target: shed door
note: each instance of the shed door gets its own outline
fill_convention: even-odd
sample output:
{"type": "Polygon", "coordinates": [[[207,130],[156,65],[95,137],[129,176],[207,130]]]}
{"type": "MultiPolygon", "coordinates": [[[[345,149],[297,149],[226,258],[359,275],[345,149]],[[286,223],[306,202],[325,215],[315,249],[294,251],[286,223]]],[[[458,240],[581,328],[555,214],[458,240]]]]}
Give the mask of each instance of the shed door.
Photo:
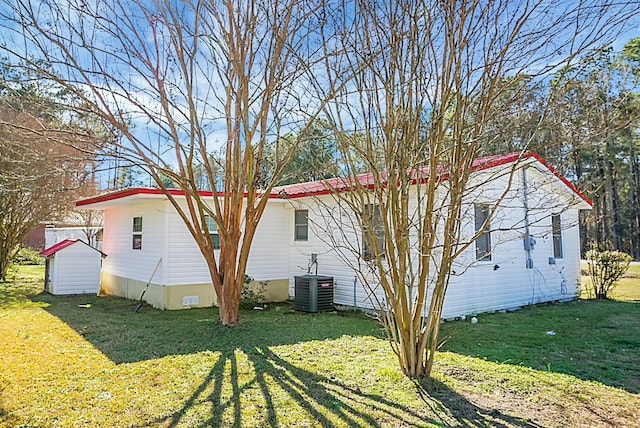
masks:
{"type": "Polygon", "coordinates": [[[53,291],[52,283],[54,279],[54,275],[53,266],[54,268],[53,258],[47,258],[46,261],[45,270],[44,287],[46,292],[52,293],[53,291]]]}

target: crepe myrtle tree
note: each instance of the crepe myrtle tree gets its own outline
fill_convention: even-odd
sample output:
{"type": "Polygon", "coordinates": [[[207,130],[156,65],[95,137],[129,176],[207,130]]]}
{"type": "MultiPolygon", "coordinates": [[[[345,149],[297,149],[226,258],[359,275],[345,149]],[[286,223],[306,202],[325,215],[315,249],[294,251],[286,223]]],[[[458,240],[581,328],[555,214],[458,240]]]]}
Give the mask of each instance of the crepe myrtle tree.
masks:
{"type": "Polygon", "coordinates": [[[325,84],[325,98],[309,97],[306,76],[311,76],[324,52],[318,29],[324,25],[323,37],[328,36],[326,6],[322,0],[252,0],[240,2],[227,0],[173,2],[125,0],[99,0],[92,2],[69,0],[50,2],[14,0],[1,2],[2,48],[8,58],[21,58],[25,68],[38,68],[39,64],[29,59],[36,54],[57,72],[48,76],[83,98],[87,110],[99,116],[124,138],[114,150],[129,163],[144,168],[174,207],[197,244],[207,263],[220,310],[220,323],[229,326],[238,324],[238,308],[252,241],[272,188],[289,160],[295,144],[280,152],[266,179],[260,163],[268,146],[286,132],[305,130],[334,90],[325,84]],[[214,221],[220,237],[220,250],[214,252],[207,224],[208,216],[214,221]],[[199,191],[203,169],[215,196],[205,198],[199,191]],[[184,203],[167,191],[167,182],[184,192],[184,203]]]}
{"type": "Polygon", "coordinates": [[[59,104],[60,100],[45,91],[32,87],[26,90],[23,79],[10,81],[3,79],[0,91],[0,280],[6,279],[7,270],[12,257],[19,248],[23,239],[34,227],[44,222],[61,221],[68,217],[73,208],[73,201],[82,195],[95,194],[95,183],[91,174],[91,165],[96,152],[104,141],[101,135],[94,133],[95,129],[85,130],[73,123],[59,104]]]}
{"type": "MultiPolygon", "coordinates": [[[[515,195],[510,186],[521,170],[518,160],[504,173],[505,184],[483,208],[480,223],[463,233],[474,212],[469,213],[464,202],[476,202],[474,190],[492,177],[475,180],[474,161],[492,141],[486,125],[500,119],[502,112],[513,109],[525,94],[509,76],[526,75],[530,81],[544,80],[556,67],[570,63],[593,47],[610,41],[638,11],[631,3],[602,1],[573,2],[485,1],[462,0],[443,1],[358,2],[344,4],[353,8],[358,31],[340,39],[342,50],[352,53],[339,61],[328,61],[322,77],[330,80],[350,71],[355,78],[325,110],[324,121],[333,127],[340,152],[339,163],[345,174],[344,180],[325,181],[337,203],[327,204],[325,226],[334,248],[359,271],[360,279],[372,289],[383,289],[385,300],[379,303],[389,340],[403,372],[410,377],[429,377],[437,348],[440,321],[452,267],[475,241],[483,238],[500,205],[515,195]],[[369,175],[360,175],[363,165],[367,165],[369,175]],[[361,241],[353,230],[362,231],[361,241]]],[[[528,147],[526,140],[520,144],[523,155],[528,147]]]]}

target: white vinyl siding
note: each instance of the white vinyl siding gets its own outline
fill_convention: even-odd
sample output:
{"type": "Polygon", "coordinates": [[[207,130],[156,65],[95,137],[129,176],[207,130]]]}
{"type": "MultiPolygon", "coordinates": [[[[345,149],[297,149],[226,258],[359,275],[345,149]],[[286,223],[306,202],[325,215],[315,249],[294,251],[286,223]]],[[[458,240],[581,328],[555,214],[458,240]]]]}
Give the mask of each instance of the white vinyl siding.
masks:
{"type": "MultiPolygon", "coordinates": [[[[160,257],[166,261],[165,254],[165,201],[144,201],[139,204],[108,209],[104,213],[104,225],[103,252],[109,256],[104,259],[103,270],[111,274],[126,278],[147,282],[160,257]],[[142,250],[132,250],[132,217],[143,217],[144,240],[142,250]]],[[[162,265],[152,281],[157,284],[164,284],[164,269],[162,265]]]]}
{"type": "Polygon", "coordinates": [[[100,281],[101,255],[99,251],[81,242],[77,242],[67,247],[62,249],[52,256],[49,260],[49,280],[51,284],[51,290],[52,294],[60,295],[73,294],[98,294],[100,290],[100,281]]]}
{"type": "MultiPolygon", "coordinates": [[[[275,203],[267,206],[258,227],[252,243],[248,263],[247,274],[257,281],[283,279],[288,278],[289,268],[287,260],[288,252],[287,240],[291,230],[290,211],[284,208],[282,204],[275,203]]],[[[198,284],[204,284],[211,283],[211,277],[205,260],[193,237],[189,232],[181,219],[172,207],[167,203],[166,207],[168,219],[168,274],[167,285],[198,284]]]]}

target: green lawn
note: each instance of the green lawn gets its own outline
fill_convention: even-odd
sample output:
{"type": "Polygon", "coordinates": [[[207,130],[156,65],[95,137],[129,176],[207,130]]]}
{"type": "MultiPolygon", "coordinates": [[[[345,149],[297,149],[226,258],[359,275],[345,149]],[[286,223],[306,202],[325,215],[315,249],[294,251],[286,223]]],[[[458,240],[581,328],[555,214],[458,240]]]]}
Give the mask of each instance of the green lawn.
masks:
{"type": "Polygon", "coordinates": [[[54,297],[41,292],[42,267],[22,267],[9,282],[0,285],[0,426],[245,426],[393,426],[634,426],[640,418],[640,303],[580,301],[562,305],[538,306],[507,314],[480,315],[478,324],[456,322],[443,324],[443,345],[434,370],[434,380],[424,387],[401,376],[379,326],[367,317],[351,313],[299,314],[285,306],[261,312],[241,312],[242,327],[230,329],[216,325],[217,310],[157,311],[147,307],[134,314],[135,302],[109,297],[54,297]]]}

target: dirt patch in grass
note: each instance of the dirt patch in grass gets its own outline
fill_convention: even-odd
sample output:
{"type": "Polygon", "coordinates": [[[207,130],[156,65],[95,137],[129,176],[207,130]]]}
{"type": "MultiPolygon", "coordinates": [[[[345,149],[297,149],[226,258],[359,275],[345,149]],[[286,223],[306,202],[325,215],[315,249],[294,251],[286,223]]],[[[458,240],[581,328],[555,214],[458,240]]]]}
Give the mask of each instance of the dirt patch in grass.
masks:
{"type": "Polygon", "coordinates": [[[640,419],[640,398],[615,388],[603,388],[602,384],[587,382],[577,382],[572,376],[551,376],[527,368],[495,363],[469,357],[456,356],[452,354],[440,359],[441,366],[438,376],[443,376],[443,382],[455,386],[451,388],[437,389],[433,393],[440,401],[456,403],[452,408],[456,409],[456,419],[464,426],[463,421],[483,421],[483,418],[496,417],[489,426],[543,426],[547,427],[564,426],[633,426],[635,420],[640,419]],[[486,377],[487,371],[492,371],[493,379],[489,381],[486,377]],[[464,358],[464,365],[460,364],[459,358],[464,358]],[[450,363],[449,356],[453,359],[454,364],[450,363]],[[518,415],[510,418],[504,415],[518,415]],[[603,399],[603,393],[607,398],[603,399]]]}

